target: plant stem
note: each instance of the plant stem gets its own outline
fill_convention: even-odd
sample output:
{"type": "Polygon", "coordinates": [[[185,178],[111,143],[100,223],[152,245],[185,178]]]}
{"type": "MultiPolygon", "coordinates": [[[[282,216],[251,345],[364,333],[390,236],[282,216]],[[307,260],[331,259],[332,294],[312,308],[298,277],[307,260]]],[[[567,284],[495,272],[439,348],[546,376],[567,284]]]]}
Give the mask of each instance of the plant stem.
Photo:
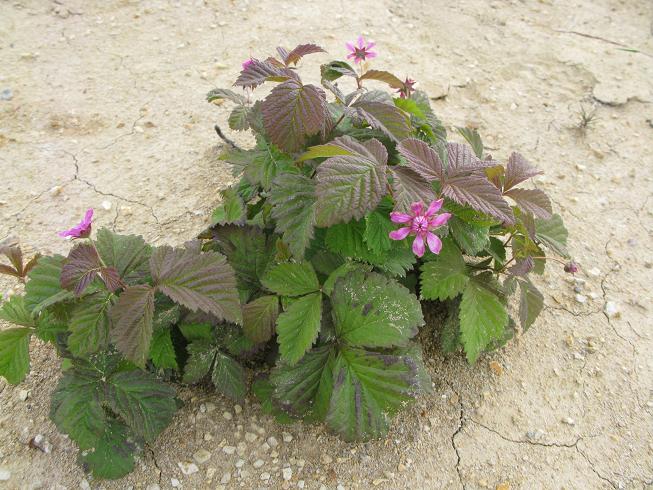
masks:
{"type": "Polygon", "coordinates": [[[242,150],[238,145],[237,145],[223,133],[219,125],[215,124],[214,128],[217,134],[222,140],[233,148],[237,150],[243,151],[242,150]]]}

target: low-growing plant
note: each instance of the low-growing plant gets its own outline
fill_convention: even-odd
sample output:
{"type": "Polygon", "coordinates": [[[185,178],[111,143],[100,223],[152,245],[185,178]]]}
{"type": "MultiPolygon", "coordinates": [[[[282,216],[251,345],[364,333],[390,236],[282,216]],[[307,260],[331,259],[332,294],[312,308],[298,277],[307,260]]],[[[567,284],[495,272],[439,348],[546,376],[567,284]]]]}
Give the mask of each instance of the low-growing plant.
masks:
{"type": "MultiPolygon", "coordinates": [[[[283,424],[297,419],[323,423],[346,440],[364,440],[385,435],[392,416],[420,393],[432,389],[416,338],[430,301],[438,301],[445,315],[438,331],[445,352],[463,351],[471,364],[483,353],[503,345],[519,330],[528,331],[543,307],[543,296],[529,279],[530,273],[543,274],[546,258],[566,257],[567,232],[544,192],[523,185],[539,172],[518,153],[511,153],[505,165],[487,154],[476,130],[457,128],[465,143],[447,141],[447,131],[432,109],[427,94],[415,89],[415,81],[368,67],[374,45],[361,38],[348,46],[355,67],[342,60],[321,65],[321,87],[303,83],[295,67],[304,56],[325,51],[312,43],[289,50],[278,48],[278,57],[246,60],[235,83],[244,93],[219,88],[208,93],[208,101],[227,100],[235,104],[228,123],[232,130],[253,132],[257,146],[243,150],[230,141],[222,159],[232,164],[238,182],[222,191],[222,201],[213,214],[213,225],[184,247],[149,247],[141,237],[119,235],[103,228],[92,238],[91,209],[79,225],[63,233],[76,241],[68,256],[35,257],[24,267],[19,249],[12,242],[1,249],[11,262],[0,270],[26,281],[24,296],[14,295],[0,308],[0,317],[18,326],[0,331],[0,374],[15,385],[28,374],[30,336],[52,343],[62,358],[62,377],[52,396],[51,419],[80,446],[79,460],[97,477],[118,478],[133,469],[135,456],[169,424],[179,404],[171,382],[194,383],[210,381],[218,391],[237,401],[248,394],[248,372],[255,371],[252,390],[265,410],[283,424]],[[251,101],[255,88],[268,82],[277,83],[262,101],[251,101]],[[512,318],[508,298],[520,288],[516,319],[512,318]],[[368,86],[374,83],[388,85],[396,97],[368,86]]],[[[570,261],[564,270],[575,273],[577,265],[570,261]]]]}

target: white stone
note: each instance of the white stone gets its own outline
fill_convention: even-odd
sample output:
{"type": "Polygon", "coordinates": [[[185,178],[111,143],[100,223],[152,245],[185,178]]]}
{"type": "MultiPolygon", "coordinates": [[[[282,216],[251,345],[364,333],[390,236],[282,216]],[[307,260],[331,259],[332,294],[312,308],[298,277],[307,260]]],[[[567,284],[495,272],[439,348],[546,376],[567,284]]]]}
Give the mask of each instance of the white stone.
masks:
{"type": "Polygon", "coordinates": [[[566,417],[562,419],[562,422],[566,424],[571,426],[575,425],[575,420],[569,417],[566,417]]]}
{"type": "Polygon", "coordinates": [[[49,190],[50,195],[54,197],[60,195],[63,189],[63,187],[58,185],[53,187],[49,190]]]}
{"type": "Polygon", "coordinates": [[[233,415],[229,412],[224,412],[223,414],[223,418],[227,420],[231,420],[233,419],[233,415]]]}
{"type": "Polygon", "coordinates": [[[86,479],[83,479],[80,483],[79,487],[80,487],[81,490],[91,490],[91,487],[89,483],[86,479]]]}
{"type": "Polygon", "coordinates": [[[179,480],[175,478],[171,478],[171,486],[174,488],[178,488],[180,486],[180,482],[179,480]]]}
{"type": "Polygon", "coordinates": [[[283,468],[282,473],[283,479],[287,481],[288,481],[292,479],[292,475],[293,473],[292,468],[288,467],[287,468],[283,468]]]}
{"type": "Polygon", "coordinates": [[[111,210],[112,206],[112,204],[110,201],[106,200],[105,200],[103,202],[102,200],[101,207],[105,210],[111,210]]]}
{"type": "Polygon", "coordinates": [[[264,465],[264,461],[260,459],[258,459],[253,463],[253,467],[258,469],[262,467],[264,465]]]}
{"type": "Polygon", "coordinates": [[[236,447],[232,446],[226,446],[224,447],[223,448],[223,452],[229,455],[231,455],[235,453],[236,451],[236,447]]]}
{"type": "Polygon", "coordinates": [[[301,489],[304,489],[305,485],[305,481],[303,480],[299,480],[297,484],[297,487],[301,489]]]}
{"type": "Polygon", "coordinates": [[[191,475],[198,472],[199,470],[198,466],[195,464],[191,462],[178,462],[177,464],[184,475],[191,475]]]}
{"type": "Polygon", "coordinates": [[[240,414],[242,411],[243,410],[241,406],[237,404],[235,405],[234,406],[234,411],[236,414],[240,414]]]}
{"type": "Polygon", "coordinates": [[[287,443],[291,442],[293,440],[293,436],[289,433],[285,432],[284,431],[282,435],[283,437],[283,441],[287,443]]]}
{"type": "Polygon", "coordinates": [[[29,396],[29,392],[26,390],[20,390],[18,396],[20,400],[21,401],[25,401],[27,400],[29,396]]]}
{"type": "Polygon", "coordinates": [[[268,481],[271,477],[270,473],[264,472],[262,474],[261,472],[260,479],[262,480],[268,481]]]}
{"type": "Polygon", "coordinates": [[[575,299],[578,303],[582,304],[586,303],[587,299],[587,297],[581,294],[577,294],[575,295],[575,299]]]}
{"type": "Polygon", "coordinates": [[[0,468],[0,481],[8,481],[11,477],[11,473],[8,469],[2,468],[0,468]]]}
{"type": "Polygon", "coordinates": [[[151,484],[146,487],[146,490],[161,490],[159,485],[157,484],[151,484]]]}
{"type": "Polygon", "coordinates": [[[267,440],[267,442],[269,445],[269,446],[273,448],[278,446],[278,444],[279,444],[277,440],[274,436],[270,436],[267,440]]]}
{"type": "Polygon", "coordinates": [[[238,459],[240,460],[236,461],[235,466],[238,468],[240,468],[244,466],[245,462],[243,459],[238,459]]]}
{"type": "Polygon", "coordinates": [[[601,272],[598,268],[595,267],[590,269],[589,268],[588,273],[592,276],[596,277],[600,276],[601,272]]]}
{"type": "Polygon", "coordinates": [[[254,442],[257,438],[257,435],[249,432],[246,432],[245,435],[245,440],[250,443],[254,442]]]}
{"type": "Polygon", "coordinates": [[[211,453],[205,449],[200,449],[194,453],[193,458],[198,464],[203,464],[207,462],[211,457],[211,453]]]}
{"type": "Polygon", "coordinates": [[[232,477],[231,473],[224,473],[222,477],[220,483],[222,484],[226,484],[230,482],[232,477]]]}
{"type": "Polygon", "coordinates": [[[616,302],[612,301],[607,301],[605,305],[604,306],[604,312],[608,317],[609,318],[614,318],[620,316],[621,311],[620,310],[619,306],[616,302]]]}

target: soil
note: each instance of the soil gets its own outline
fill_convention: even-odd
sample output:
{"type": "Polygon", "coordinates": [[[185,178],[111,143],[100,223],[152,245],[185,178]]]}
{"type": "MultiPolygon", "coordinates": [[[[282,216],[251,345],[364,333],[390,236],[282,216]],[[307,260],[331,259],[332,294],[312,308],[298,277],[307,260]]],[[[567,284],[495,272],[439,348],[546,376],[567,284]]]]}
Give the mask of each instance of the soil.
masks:
{"type": "MultiPolygon", "coordinates": [[[[98,226],[142,235],[155,243],[181,243],[205,227],[221,189],[232,181],[228,165],[216,158],[223,145],[212,130],[215,122],[225,128],[229,107],[206,104],[203,94],[215,87],[229,87],[246,57],[272,54],[274,46],[316,41],[332,54],[308,56],[300,68],[315,80],[319,63],[345,56],[344,43],[362,32],[379,42],[375,65],[415,79],[432,95],[435,110],[450,126],[477,126],[495,160],[517,150],[546,173],[536,183],[551,195],[570,232],[570,249],[582,268],[575,280],[554,263],[538,282],[547,306],[533,328],[506,347],[469,367],[461,356],[443,357],[429,327],[423,331],[435,390],[398,416],[387,439],[363,444],[347,444],[320,428],[301,424],[281,428],[250,401],[239,408],[210,390],[178,388],[185,405],[167,431],[141,457],[134,473],[117,482],[95,481],[76,464],[76,447],[48,421],[49,396],[59,377],[59,364],[51,348],[32,341],[32,372],[23,385],[14,388],[0,380],[0,473],[9,477],[0,488],[172,488],[302,488],[388,489],[407,488],[651,488],[653,477],[653,369],[652,294],[653,172],[653,3],[645,0],[518,0],[301,2],[264,0],[146,1],[0,0],[0,236],[17,235],[26,251],[65,252],[69,245],[54,234],[76,222],[88,206],[96,208],[98,226]],[[212,453],[193,475],[184,475],[179,467],[202,448],[212,453]],[[36,434],[44,435],[52,449],[48,454],[27,444],[36,434]],[[594,116],[587,125],[581,124],[583,111],[594,116]],[[282,477],[285,467],[293,469],[289,482],[282,477]],[[237,446],[235,454],[226,454],[223,446],[237,446]],[[280,445],[263,444],[272,435],[280,445]]],[[[3,277],[0,290],[5,296],[20,288],[3,277]]],[[[248,135],[231,135],[243,147],[253,143],[248,135]]]]}

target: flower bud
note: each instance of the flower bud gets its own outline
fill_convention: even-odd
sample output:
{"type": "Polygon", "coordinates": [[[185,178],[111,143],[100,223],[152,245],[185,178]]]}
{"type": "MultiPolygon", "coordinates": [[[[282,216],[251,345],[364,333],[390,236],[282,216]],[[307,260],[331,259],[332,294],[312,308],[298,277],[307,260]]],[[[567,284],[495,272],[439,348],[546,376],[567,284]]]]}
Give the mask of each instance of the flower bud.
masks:
{"type": "Polygon", "coordinates": [[[564,265],[564,271],[568,273],[574,274],[578,272],[579,271],[579,267],[577,263],[573,261],[571,261],[564,265]]]}

